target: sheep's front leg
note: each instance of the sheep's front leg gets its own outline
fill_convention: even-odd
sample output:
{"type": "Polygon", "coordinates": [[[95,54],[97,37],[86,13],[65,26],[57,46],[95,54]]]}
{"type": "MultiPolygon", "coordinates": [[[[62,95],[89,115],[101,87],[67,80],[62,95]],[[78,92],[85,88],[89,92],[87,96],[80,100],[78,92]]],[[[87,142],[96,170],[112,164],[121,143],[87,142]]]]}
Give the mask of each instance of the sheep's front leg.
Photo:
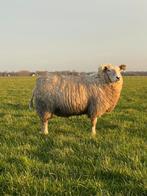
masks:
{"type": "Polygon", "coordinates": [[[97,121],[97,117],[93,118],[91,118],[92,130],[92,136],[95,136],[96,134],[96,127],[97,121]]]}

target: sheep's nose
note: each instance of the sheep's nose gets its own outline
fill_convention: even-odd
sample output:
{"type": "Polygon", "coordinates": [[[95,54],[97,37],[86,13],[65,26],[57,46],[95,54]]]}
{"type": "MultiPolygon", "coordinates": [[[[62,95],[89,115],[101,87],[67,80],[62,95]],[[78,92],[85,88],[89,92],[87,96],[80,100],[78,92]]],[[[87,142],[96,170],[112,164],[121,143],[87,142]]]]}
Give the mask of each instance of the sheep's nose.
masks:
{"type": "Polygon", "coordinates": [[[116,77],[118,81],[120,78],[119,76],[116,77]]]}

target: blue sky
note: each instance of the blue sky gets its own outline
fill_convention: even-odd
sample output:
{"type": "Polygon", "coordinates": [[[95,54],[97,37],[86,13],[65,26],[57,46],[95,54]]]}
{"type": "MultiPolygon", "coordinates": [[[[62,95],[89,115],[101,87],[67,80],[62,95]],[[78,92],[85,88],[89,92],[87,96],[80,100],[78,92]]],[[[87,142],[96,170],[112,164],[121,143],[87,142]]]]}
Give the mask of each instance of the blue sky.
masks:
{"type": "Polygon", "coordinates": [[[105,63],[110,63],[118,65],[123,63],[128,65],[128,70],[147,70],[147,0],[12,0],[0,0],[0,71],[27,70],[50,70],[48,71],[58,70],[96,71],[99,65],[105,63]]]}

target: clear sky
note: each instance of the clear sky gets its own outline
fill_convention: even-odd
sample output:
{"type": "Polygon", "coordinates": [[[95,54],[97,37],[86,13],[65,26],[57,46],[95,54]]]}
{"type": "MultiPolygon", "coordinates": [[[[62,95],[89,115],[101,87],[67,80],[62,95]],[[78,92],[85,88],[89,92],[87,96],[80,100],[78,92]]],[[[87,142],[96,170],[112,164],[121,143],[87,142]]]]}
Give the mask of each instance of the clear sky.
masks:
{"type": "Polygon", "coordinates": [[[98,66],[105,63],[120,64],[128,64],[128,70],[147,70],[147,0],[0,0],[0,71],[32,70],[50,70],[48,71],[58,70],[96,71],[98,66]]]}

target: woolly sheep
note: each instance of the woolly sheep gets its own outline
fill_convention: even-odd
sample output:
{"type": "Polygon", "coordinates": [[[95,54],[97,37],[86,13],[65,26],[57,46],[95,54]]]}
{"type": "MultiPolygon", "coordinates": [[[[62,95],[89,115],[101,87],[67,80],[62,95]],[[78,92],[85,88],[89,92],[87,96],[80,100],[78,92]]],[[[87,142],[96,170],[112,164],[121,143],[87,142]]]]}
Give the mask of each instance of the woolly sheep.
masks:
{"type": "Polygon", "coordinates": [[[123,83],[123,79],[120,73],[126,69],[125,65],[116,66],[109,64],[101,65],[98,70],[98,73],[81,75],[79,74],[66,75],[62,73],[60,74],[50,73],[46,76],[39,77],[36,82],[36,83],[30,103],[30,108],[34,107],[33,106],[33,99],[35,103],[35,108],[41,120],[42,128],[42,134],[48,134],[48,121],[54,114],[58,116],[66,117],[74,115],[80,115],[85,114],[91,119],[92,129],[92,135],[96,135],[96,129],[97,117],[101,117],[104,113],[112,111],[115,107],[119,99],[122,88],[123,83]]]}

